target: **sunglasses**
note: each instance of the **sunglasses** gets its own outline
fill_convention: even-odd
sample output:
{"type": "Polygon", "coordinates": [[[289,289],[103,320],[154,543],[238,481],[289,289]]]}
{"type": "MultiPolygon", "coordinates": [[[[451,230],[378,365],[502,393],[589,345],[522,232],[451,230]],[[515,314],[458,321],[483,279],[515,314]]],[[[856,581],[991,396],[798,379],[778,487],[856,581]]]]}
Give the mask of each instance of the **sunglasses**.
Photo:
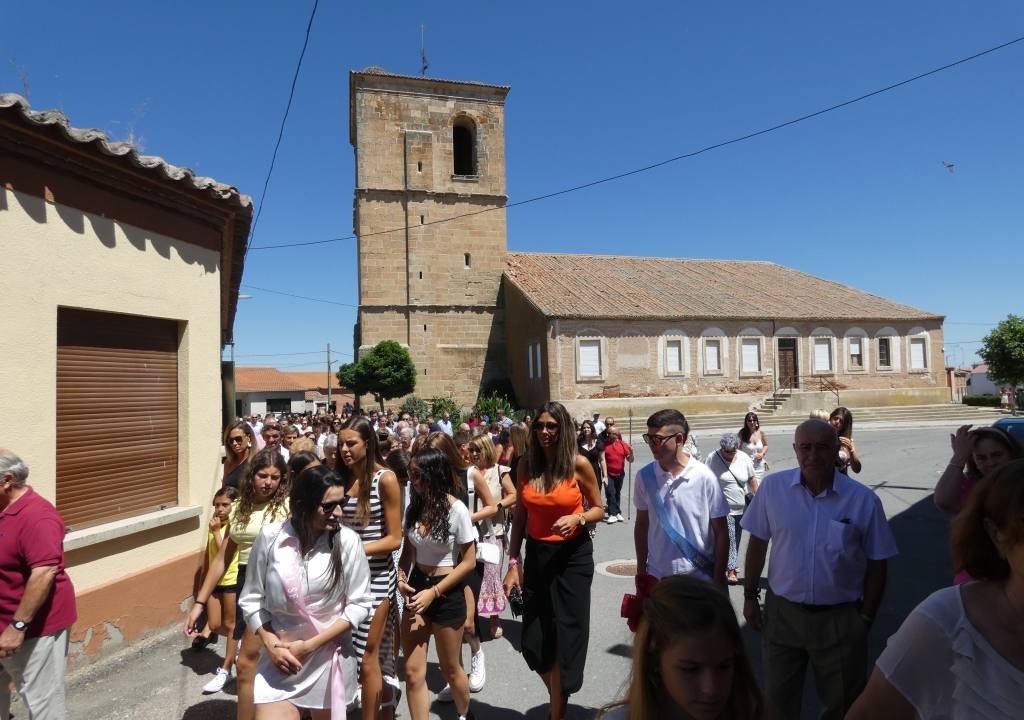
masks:
{"type": "Polygon", "coordinates": [[[555,422],[549,422],[545,423],[540,421],[535,421],[532,426],[533,430],[536,431],[546,430],[550,432],[557,432],[559,428],[559,424],[555,422]]]}
{"type": "Polygon", "coordinates": [[[337,507],[343,505],[345,501],[332,501],[330,502],[320,503],[319,506],[322,512],[326,515],[331,515],[337,507]]]}
{"type": "Polygon", "coordinates": [[[661,435],[644,433],[641,438],[652,447],[659,447],[669,440],[677,437],[681,433],[674,433],[670,435],[661,435]]]}
{"type": "Polygon", "coordinates": [[[245,441],[245,437],[243,436],[231,436],[233,437],[229,437],[229,442],[233,444],[236,443],[241,443],[245,441]]]}

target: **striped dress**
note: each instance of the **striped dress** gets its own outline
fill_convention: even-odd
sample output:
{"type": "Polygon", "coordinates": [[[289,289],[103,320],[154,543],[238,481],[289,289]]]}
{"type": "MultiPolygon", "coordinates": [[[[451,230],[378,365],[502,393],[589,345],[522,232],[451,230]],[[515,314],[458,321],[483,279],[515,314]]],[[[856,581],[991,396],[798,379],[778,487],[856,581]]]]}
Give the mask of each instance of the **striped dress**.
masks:
{"type": "MultiPolygon", "coordinates": [[[[391,600],[390,613],[397,613],[397,572],[393,557],[390,553],[386,555],[368,557],[371,580],[371,591],[373,608],[370,614],[353,632],[353,640],[357,656],[361,662],[366,648],[371,623],[379,605],[385,600],[391,600]]],[[[348,496],[342,510],[342,523],[358,534],[364,545],[383,538],[386,534],[383,503],[379,493],[379,482],[385,470],[379,470],[372,478],[371,484],[368,520],[364,525],[357,520],[358,498],[348,496]]],[[[380,644],[380,663],[383,674],[397,676],[394,630],[395,625],[389,617],[380,644]]]]}

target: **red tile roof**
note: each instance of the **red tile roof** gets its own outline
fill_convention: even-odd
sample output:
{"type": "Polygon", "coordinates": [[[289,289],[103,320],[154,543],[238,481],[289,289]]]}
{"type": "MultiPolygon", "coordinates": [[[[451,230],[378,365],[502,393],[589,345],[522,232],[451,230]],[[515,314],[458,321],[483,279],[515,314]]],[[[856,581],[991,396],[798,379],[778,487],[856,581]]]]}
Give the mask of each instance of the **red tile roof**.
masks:
{"type": "Polygon", "coordinates": [[[235,383],[237,392],[280,391],[303,391],[307,389],[290,375],[271,367],[235,367],[235,383]]]}
{"type": "MultiPolygon", "coordinates": [[[[315,371],[288,371],[287,374],[306,389],[322,389],[325,393],[327,385],[326,369],[315,371]]],[[[332,374],[332,392],[339,389],[339,383],[336,376],[332,374]]]]}
{"type": "Polygon", "coordinates": [[[802,320],[942,320],[943,316],[921,310],[832,281],[822,279],[770,262],[529,253],[508,253],[505,275],[544,316],[559,318],[606,318],[613,319],[656,318],[745,319],[756,318],[802,320]]]}

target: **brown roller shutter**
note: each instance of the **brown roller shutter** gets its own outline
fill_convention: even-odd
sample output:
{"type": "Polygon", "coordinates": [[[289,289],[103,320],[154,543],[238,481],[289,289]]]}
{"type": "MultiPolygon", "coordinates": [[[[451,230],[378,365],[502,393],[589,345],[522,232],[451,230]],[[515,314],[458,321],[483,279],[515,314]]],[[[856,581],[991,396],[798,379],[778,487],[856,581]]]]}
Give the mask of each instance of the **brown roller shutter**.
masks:
{"type": "Polygon", "coordinates": [[[178,434],[178,325],[175,321],[66,308],[58,310],[57,387],[57,506],[69,528],[76,529],[177,504],[178,434]]]}

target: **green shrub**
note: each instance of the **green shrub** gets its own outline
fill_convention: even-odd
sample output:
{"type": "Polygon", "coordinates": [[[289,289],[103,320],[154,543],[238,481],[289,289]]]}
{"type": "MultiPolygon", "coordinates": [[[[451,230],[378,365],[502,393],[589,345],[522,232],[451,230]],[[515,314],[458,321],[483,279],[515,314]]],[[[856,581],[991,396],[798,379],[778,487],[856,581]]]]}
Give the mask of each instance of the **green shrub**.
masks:
{"type": "Polygon", "coordinates": [[[990,394],[985,394],[981,395],[966,395],[962,398],[962,402],[964,405],[988,407],[1000,407],[1000,399],[998,396],[990,394]]]}
{"type": "Polygon", "coordinates": [[[445,411],[449,412],[451,425],[456,428],[461,422],[461,408],[459,404],[451,398],[445,397],[434,397],[429,400],[430,412],[437,420],[441,419],[445,411]]]}
{"type": "Polygon", "coordinates": [[[497,415],[497,409],[502,408],[507,416],[513,417],[513,407],[508,398],[503,395],[496,393],[490,394],[483,394],[479,397],[475,406],[472,412],[479,417],[486,415],[493,422],[497,415]]]}
{"type": "Polygon", "coordinates": [[[407,413],[412,416],[416,416],[422,421],[430,412],[430,407],[427,401],[413,396],[408,396],[405,400],[399,410],[399,415],[407,413]]]}

